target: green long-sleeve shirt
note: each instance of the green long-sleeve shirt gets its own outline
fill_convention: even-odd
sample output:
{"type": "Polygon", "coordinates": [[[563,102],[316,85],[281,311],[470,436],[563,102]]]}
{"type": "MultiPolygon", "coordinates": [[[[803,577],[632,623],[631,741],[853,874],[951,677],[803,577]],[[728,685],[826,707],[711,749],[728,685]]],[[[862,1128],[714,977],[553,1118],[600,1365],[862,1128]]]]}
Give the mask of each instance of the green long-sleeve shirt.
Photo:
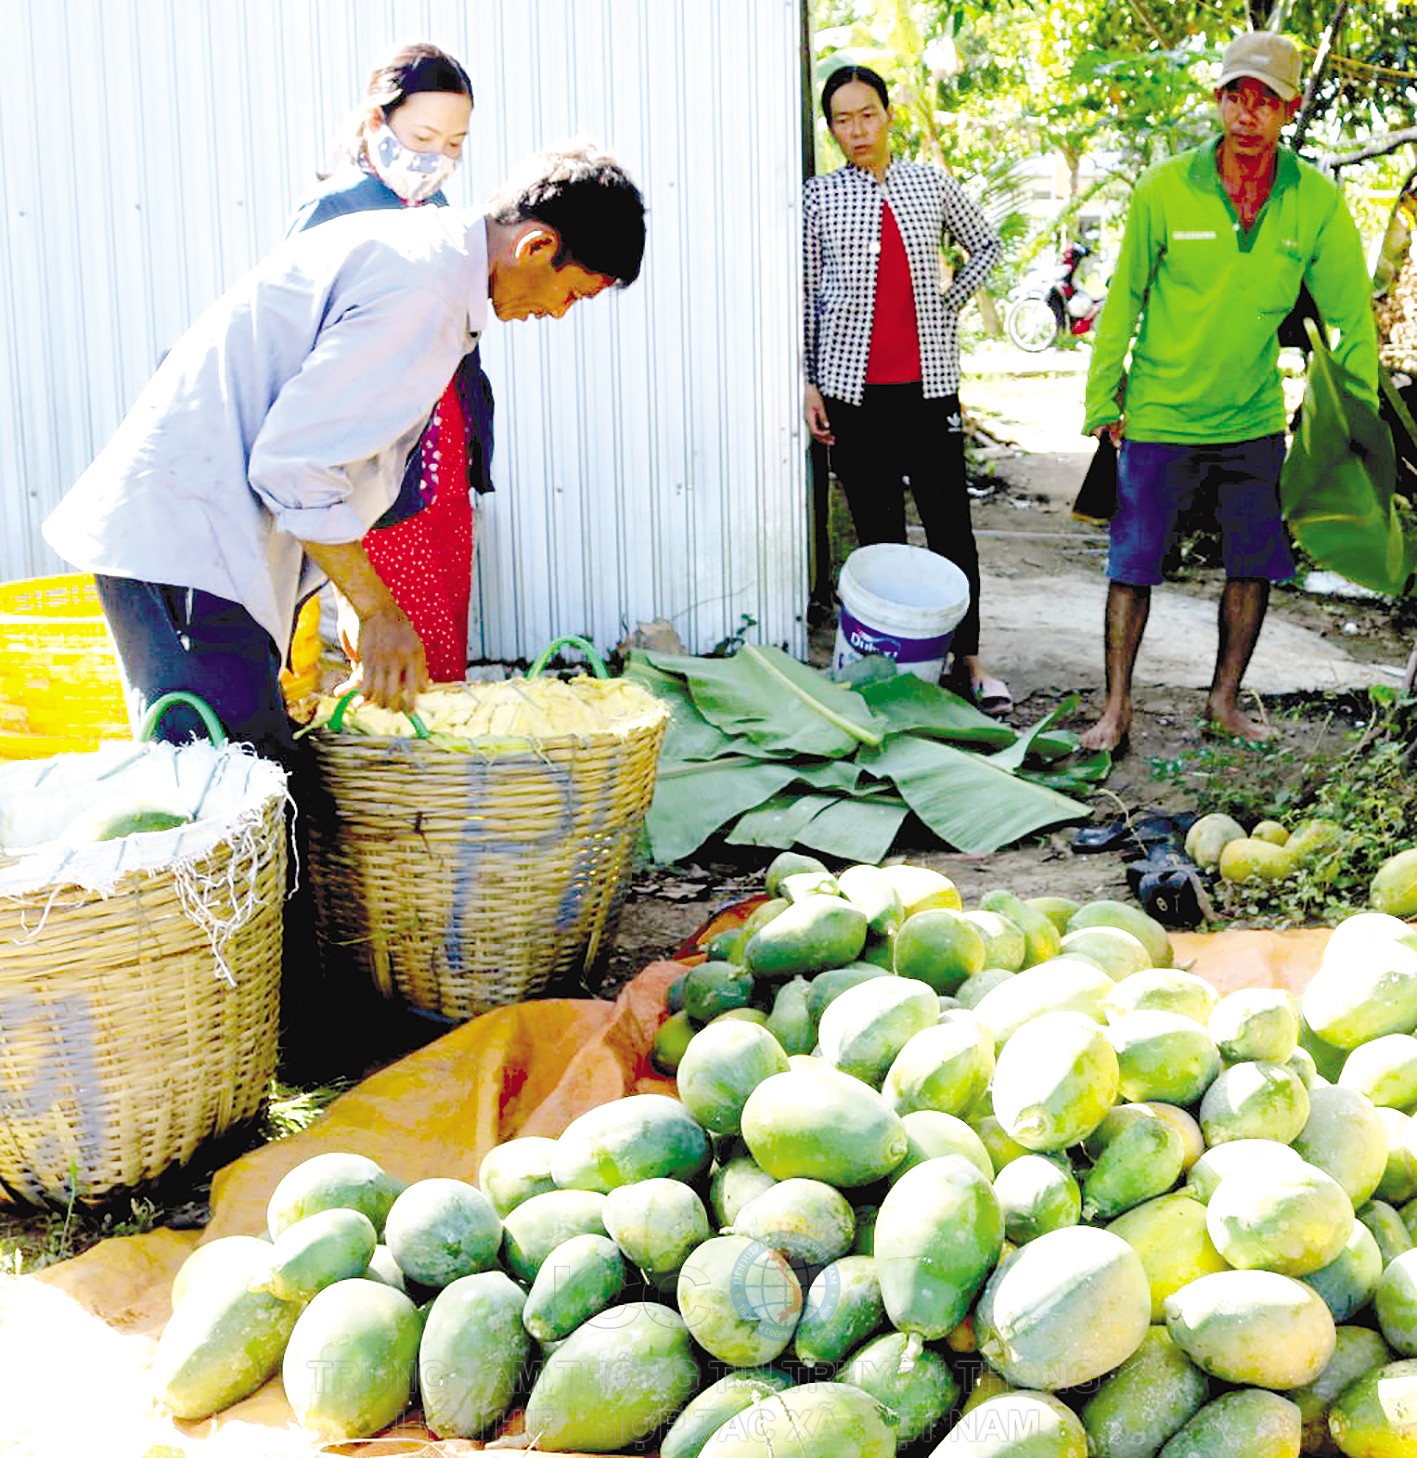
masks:
{"type": "Polygon", "coordinates": [[[1249,231],[1242,229],[1218,172],[1217,140],[1148,169],[1136,187],[1118,260],[1097,328],[1087,385],[1084,434],[1123,415],[1128,438],[1167,443],[1232,443],[1282,431],[1286,425],[1276,332],[1306,282],[1326,326],[1341,334],[1334,353],[1357,377],[1377,404],[1377,352],[1370,283],[1359,235],[1335,184],[1285,149],[1279,150],[1272,193],[1249,231]]]}

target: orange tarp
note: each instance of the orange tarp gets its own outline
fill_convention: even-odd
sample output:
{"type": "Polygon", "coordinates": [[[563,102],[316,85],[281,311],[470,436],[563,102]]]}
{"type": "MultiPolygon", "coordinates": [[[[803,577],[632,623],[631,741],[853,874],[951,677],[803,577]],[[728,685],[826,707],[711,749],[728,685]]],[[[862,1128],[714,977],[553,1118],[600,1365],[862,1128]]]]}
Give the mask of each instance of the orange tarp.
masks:
{"type": "MultiPolygon", "coordinates": [[[[110,1458],[139,1458],[161,1443],[199,1458],[275,1458],[319,1452],[456,1454],[480,1449],[477,1443],[431,1440],[417,1424],[396,1430],[402,1440],[321,1447],[296,1427],[278,1379],[213,1421],[174,1424],[152,1402],[148,1372],[155,1343],[168,1315],[170,1282],[183,1259],[200,1241],[263,1230],[268,1196],[283,1173],[310,1155],[335,1147],[367,1154],[405,1182],[431,1176],[473,1178],[482,1155],[494,1144],[518,1134],[556,1135],[583,1110],[629,1093],[673,1091],[673,1083],[653,1072],[647,1059],[669,982],[684,970],[678,962],[658,962],[645,969],[613,1003],[596,1000],[550,1000],[519,1004],[487,1013],[383,1070],[338,1099],[308,1132],[256,1150],[221,1171],[212,1185],[213,1219],[202,1232],[159,1231],[107,1240],[82,1255],[29,1277],[0,1279],[0,1452],[7,1458],[66,1458],[89,1451],[110,1458]]],[[[1237,932],[1173,935],[1176,959],[1226,991],[1241,986],[1286,986],[1298,993],[1313,974],[1327,931],[1237,932]]]]}

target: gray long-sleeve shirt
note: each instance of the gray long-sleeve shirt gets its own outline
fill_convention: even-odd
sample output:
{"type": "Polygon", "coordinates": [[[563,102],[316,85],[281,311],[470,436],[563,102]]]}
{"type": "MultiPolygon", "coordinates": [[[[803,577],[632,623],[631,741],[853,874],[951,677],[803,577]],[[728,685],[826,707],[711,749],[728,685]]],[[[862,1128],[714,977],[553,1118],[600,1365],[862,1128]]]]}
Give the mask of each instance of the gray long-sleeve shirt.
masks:
{"type": "Polygon", "coordinates": [[[58,554],[81,570],[205,590],[243,605],[285,651],[297,603],[324,579],[301,545],[358,542],[396,498],[406,460],[438,399],[485,324],[488,306],[486,220],[465,210],[422,208],[351,215],[298,235],[269,255],[201,316],[174,346],[110,440],[43,525],[44,536],[58,554]]]}

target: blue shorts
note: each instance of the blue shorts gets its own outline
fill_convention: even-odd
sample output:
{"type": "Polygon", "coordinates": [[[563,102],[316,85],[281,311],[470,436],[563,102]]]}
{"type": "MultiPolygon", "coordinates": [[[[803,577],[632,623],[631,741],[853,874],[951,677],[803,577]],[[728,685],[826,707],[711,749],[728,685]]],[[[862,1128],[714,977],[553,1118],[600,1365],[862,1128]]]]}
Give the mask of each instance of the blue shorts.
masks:
{"type": "MultiPolygon", "coordinates": [[[[279,681],[280,658],[269,634],[238,604],[199,590],[102,575],[95,577],[99,599],[118,652],[134,727],[150,705],[169,691],[186,691],[205,699],[232,740],[252,743],[261,754],[288,766],[296,749],[279,681]]],[[[156,738],[179,744],[206,733],[195,711],[181,704],[171,707],[157,727],[156,738]]]]}
{"type": "Polygon", "coordinates": [[[1231,444],[1201,446],[1124,440],[1119,453],[1117,508],[1111,520],[1107,575],[1111,580],[1136,587],[1162,583],[1162,566],[1174,540],[1177,521],[1202,485],[1214,487],[1226,577],[1283,581],[1296,570],[1278,503],[1278,480],[1286,449],[1282,433],[1231,444]]]}

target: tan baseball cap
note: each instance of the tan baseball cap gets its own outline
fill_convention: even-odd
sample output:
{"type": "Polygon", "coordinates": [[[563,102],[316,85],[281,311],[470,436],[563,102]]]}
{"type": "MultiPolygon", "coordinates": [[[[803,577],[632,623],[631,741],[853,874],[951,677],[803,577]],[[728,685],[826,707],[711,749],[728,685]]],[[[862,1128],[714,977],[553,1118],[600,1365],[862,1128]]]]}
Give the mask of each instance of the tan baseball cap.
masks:
{"type": "Polygon", "coordinates": [[[1224,51],[1217,89],[1243,77],[1250,77],[1264,83],[1285,101],[1293,100],[1300,93],[1301,63],[1298,47],[1288,37],[1272,31],[1252,31],[1236,38],[1224,51]]]}

